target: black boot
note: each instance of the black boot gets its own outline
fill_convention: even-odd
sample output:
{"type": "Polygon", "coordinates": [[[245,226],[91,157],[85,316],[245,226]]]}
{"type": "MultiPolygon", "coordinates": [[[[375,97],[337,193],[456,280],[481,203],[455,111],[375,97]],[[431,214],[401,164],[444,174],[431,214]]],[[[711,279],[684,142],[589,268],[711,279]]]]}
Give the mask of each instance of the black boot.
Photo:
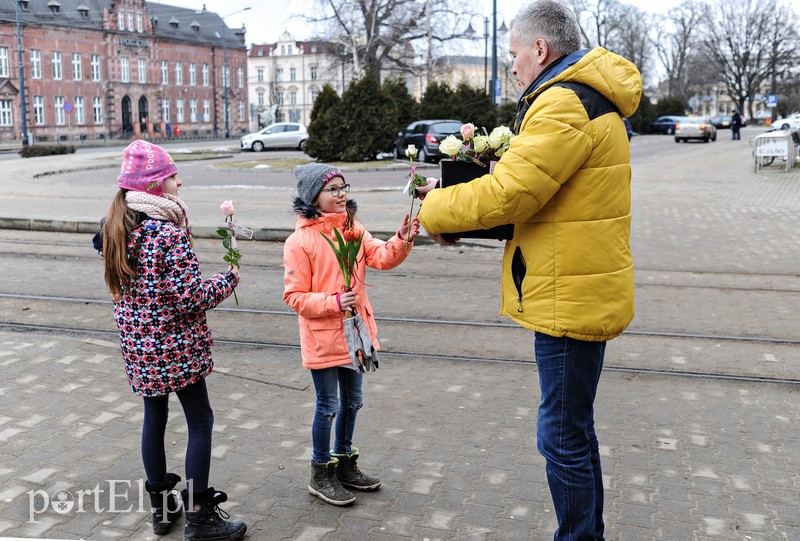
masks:
{"type": "Polygon", "coordinates": [[[185,488],[181,493],[184,504],[187,510],[184,537],[184,541],[234,541],[243,537],[247,529],[246,524],[240,521],[225,521],[231,516],[219,508],[218,504],[227,501],[227,495],[223,492],[219,492],[212,488],[201,491],[192,491],[191,497],[185,488]]]}
{"type": "Polygon", "coordinates": [[[342,506],[350,504],[355,501],[355,497],[341,485],[337,479],[336,470],[339,460],[333,457],[328,463],[323,463],[311,462],[311,477],[308,488],[310,493],[328,503],[333,505],[342,506]]]}
{"type": "Polygon", "coordinates": [[[357,448],[353,448],[351,454],[332,454],[332,456],[338,458],[339,464],[336,472],[338,481],[344,486],[353,489],[367,491],[375,490],[381,486],[381,481],[374,477],[365,474],[358,469],[357,462],[359,451],[357,448]]]}
{"type": "Polygon", "coordinates": [[[181,481],[181,477],[173,473],[167,473],[167,483],[155,485],[150,485],[149,482],[145,482],[145,488],[150,497],[152,516],[151,516],[153,531],[156,535],[165,535],[169,533],[176,519],[180,517],[182,513],[182,506],[180,500],[176,498],[175,486],[181,481]]]}

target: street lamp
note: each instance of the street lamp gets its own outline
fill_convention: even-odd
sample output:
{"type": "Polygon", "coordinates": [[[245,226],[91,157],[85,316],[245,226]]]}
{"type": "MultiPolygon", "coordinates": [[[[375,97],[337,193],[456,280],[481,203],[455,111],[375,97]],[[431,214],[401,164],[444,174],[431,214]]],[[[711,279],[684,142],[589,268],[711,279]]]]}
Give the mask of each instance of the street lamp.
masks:
{"type": "MultiPolygon", "coordinates": [[[[229,125],[229,72],[227,62],[227,26],[224,21],[229,17],[251,9],[253,9],[248,6],[227,15],[221,17],[223,29],[223,60],[222,77],[224,104],[224,125],[225,123],[224,137],[228,139],[230,134],[229,125]]],[[[201,14],[206,12],[206,8],[203,4],[203,9],[195,13],[201,14]]]]}
{"type": "Polygon", "coordinates": [[[467,28],[464,33],[470,40],[475,35],[475,31],[472,26],[471,22],[475,15],[477,15],[483,19],[484,25],[484,32],[483,36],[484,40],[484,91],[488,92],[487,86],[488,68],[487,66],[488,62],[488,37],[489,17],[478,15],[480,14],[473,14],[470,20],[467,28]]]}
{"type": "MultiPolygon", "coordinates": [[[[500,82],[497,78],[497,34],[498,30],[497,25],[497,0],[493,0],[492,17],[493,21],[492,30],[492,41],[493,45],[492,56],[492,67],[491,94],[492,101],[496,104],[498,103],[500,95],[500,82]]],[[[504,33],[508,30],[505,24],[505,20],[503,20],[503,24],[499,30],[504,33]]]]}
{"type": "Polygon", "coordinates": [[[18,57],[21,110],[22,144],[23,147],[28,146],[27,119],[26,121],[27,114],[26,105],[24,71],[22,45],[21,38],[20,5],[20,0],[16,0],[15,4],[16,10],[16,27],[17,39],[18,57]]]}

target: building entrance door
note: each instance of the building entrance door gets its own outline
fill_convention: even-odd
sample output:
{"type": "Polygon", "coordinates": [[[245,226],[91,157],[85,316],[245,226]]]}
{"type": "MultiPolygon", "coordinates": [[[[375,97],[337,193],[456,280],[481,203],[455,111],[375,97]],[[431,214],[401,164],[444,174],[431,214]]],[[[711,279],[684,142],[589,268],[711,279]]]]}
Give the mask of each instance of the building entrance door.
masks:
{"type": "Polygon", "coordinates": [[[149,115],[148,108],[148,101],[145,96],[141,96],[138,102],[138,110],[140,127],[141,133],[147,133],[147,120],[149,115]]]}
{"type": "Polygon", "coordinates": [[[123,136],[127,136],[129,134],[133,131],[131,102],[130,97],[126,96],[122,98],[121,107],[122,128],[123,136]]]}

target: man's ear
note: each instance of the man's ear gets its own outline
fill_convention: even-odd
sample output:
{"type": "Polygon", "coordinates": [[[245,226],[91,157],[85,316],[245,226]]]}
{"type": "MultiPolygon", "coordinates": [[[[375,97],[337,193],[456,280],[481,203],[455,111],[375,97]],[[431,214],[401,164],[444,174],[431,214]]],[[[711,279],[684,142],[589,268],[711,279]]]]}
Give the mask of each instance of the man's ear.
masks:
{"type": "Polygon", "coordinates": [[[545,40],[539,38],[534,42],[534,47],[536,54],[536,59],[539,64],[543,64],[546,60],[548,58],[549,48],[545,40]]]}

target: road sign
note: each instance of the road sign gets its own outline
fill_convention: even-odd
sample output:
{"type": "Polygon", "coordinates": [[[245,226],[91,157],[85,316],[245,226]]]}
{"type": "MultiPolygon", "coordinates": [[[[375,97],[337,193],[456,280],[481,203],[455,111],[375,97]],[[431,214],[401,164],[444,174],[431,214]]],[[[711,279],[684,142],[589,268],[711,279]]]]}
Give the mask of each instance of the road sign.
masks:
{"type": "Polygon", "coordinates": [[[767,107],[768,107],[772,108],[777,107],[778,95],[767,95],[767,107]]]}
{"type": "Polygon", "coordinates": [[[73,106],[71,102],[67,101],[66,100],[63,106],[65,112],[69,114],[73,110],[73,106]]]}

